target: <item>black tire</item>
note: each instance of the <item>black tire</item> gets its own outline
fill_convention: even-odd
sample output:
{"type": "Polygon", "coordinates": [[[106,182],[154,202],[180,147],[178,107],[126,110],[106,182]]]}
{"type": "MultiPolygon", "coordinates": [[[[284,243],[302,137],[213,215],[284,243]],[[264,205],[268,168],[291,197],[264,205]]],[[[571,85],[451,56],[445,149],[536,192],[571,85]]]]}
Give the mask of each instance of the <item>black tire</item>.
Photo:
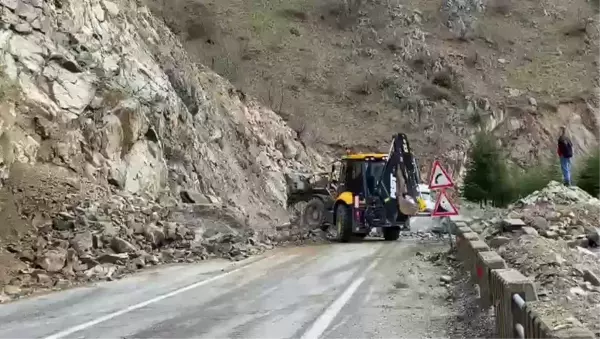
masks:
{"type": "Polygon", "coordinates": [[[335,218],[336,222],[335,226],[333,226],[337,228],[337,233],[338,241],[343,242],[349,242],[352,238],[353,235],[352,230],[352,220],[351,209],[347,205],[343,204],[338,204],[336,208],[336,214],[335,218]]]}
{"type": "Polygon", "coordinates": [[[385,241],[397,241],[400,235],[400,227],[384,227],[383,229],[382,227],[383,234],[385,241]]]}
{"type": "Polygon", "coordinates": [[[308,201],[303,210],[302,215],[302,221],[303,225],[308,227],[312,229],[317,229],[322,227],[325,216],[325,205],[323,201],[319,198],[313,198],[308,201]]]}

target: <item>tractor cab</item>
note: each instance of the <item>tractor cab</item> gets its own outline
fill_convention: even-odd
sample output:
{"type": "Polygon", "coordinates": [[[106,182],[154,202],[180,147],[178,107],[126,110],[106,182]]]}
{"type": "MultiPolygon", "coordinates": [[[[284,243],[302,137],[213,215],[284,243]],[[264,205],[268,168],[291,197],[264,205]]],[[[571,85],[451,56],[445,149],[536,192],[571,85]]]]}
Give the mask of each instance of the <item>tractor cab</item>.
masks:
{"type": "Polygon", "coordinates": [[[336,200],[341,199],[348,204],[354,204],[354,197],[358,197],[360,201],[375,194],[376,180],[381,177],[384,170],[387,159],[387,154],[372,153],[366,154],[350,154],[343,156],[340,160],[333,163],[332,168],[331,181],[335,186],[336,200]],[[349,193],[353,196],[351,200],[347,200],[349,193]]]}

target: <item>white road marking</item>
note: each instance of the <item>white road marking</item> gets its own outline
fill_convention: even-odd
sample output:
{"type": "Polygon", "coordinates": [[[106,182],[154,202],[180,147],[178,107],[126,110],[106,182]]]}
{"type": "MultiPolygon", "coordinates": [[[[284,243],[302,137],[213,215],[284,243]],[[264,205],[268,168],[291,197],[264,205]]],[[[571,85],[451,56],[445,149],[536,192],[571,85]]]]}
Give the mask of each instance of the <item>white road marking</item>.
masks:
{"type": "Polygon", "coordinates": [[[366,279],[366,275],[377,265],[381,258],[378,258],[373,261],[361,275],[361,276],[356,279],[316,320],[308,331],[304,333],[301,339],[317,339],[325,332],[332,322],[342,309],[350,300],[360,286],[366,279]]]}
{"type": "Polygon", "coordinates": [[[63,338],[71,334],[81,331],[119,316],[155,303],[193,289],[210,283],[226,277],[234,273],[238,272],[266,259],[272,256],[267,256],[243,266],[232,270],[192,284],[148,300],[128,307],[123,309],[81,324],[56,333],[46,337],[43,339],[58,339],[63,338]]]}

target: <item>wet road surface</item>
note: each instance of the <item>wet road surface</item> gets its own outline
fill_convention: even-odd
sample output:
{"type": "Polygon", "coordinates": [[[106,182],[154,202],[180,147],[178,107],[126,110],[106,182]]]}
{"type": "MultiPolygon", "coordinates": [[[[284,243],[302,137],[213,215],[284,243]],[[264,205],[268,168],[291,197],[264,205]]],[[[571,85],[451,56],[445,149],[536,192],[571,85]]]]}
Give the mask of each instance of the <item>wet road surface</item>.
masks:
{"type": "Polygon", "coordinates": [[[451,315],[446,288],[439,285],[439,277],[447,273],[443,267],[435,266],[424,258],[425,253],[447,249],[447,243],[407,239],[391,242],[368,239],[360,243],[335,244],[279,249],[243,262],[211,261],[199,264],[163,267],[120,280],[41,296],[0,306],[0,338],[287,338],[446,338],[446,321],[451,315]]]}

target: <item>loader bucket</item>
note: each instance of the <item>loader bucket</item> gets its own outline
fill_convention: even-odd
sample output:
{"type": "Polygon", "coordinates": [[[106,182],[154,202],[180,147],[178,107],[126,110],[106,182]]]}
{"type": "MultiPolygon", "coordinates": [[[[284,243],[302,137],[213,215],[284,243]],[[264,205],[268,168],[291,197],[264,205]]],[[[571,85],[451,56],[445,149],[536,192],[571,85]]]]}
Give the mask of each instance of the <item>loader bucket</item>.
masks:
{"type": "Polygon", "coordinates": [[[416,215],[419,211],[420,207],[416,199],[408,195],[404,197],[401,192],[406,192],[406,186],[404,182],[404,178],[400,172],[398,172],[396,181],[397,189],[396,188],[397,195],[396,199],[397,199],[399,209],[401,213],[408,216],[412,216],[416,215]]]}

